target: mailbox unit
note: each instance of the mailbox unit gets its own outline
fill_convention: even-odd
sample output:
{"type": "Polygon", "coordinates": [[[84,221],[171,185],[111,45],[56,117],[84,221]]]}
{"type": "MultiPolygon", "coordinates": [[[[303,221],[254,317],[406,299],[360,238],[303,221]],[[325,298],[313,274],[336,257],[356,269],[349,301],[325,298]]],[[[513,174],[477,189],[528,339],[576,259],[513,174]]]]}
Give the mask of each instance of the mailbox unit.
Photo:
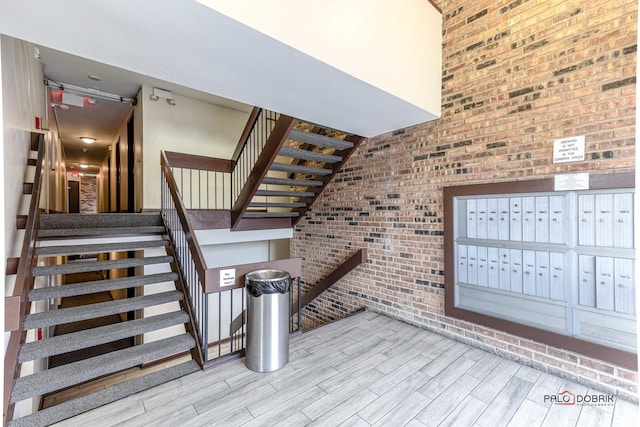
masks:
{"type": "Polygon", "coordinates": [[[540,180],[452,187],[445,188],[445,303],[447,315],[475,322],[561,347],[570,349],[628,366],[636,365],[636,323],[633,233],[634,188],[632,174],[616,174],[611,180],[592,176],[590,190],[553,191],[553,180],[540,180]]]}

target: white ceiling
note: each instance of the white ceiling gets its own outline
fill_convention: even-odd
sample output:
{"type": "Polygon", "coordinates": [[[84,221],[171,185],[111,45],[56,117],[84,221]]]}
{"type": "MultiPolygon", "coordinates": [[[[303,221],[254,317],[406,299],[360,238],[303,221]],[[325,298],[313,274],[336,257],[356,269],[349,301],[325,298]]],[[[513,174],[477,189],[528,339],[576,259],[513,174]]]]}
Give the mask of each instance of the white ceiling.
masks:
{"type": "MultiPolygon", "coordinates": [[[[3,2],[0,23],[2,33],[34,43],[40,47],[46,76],[57,81],[84,87],[98,86],[103,91],[132,97],[143,83],[168,89],[180,94],[244,110],[256,105],[306,120],[364,136],[371,136],[434,119],[439,112],[433,114],[347,74],[214,11],[192,0],[136,0],[111,0],[107,2],[80,2],[73,0],[32,0],[3,2]],[[98,74],[103,80],[97,84],[87,79],[88,74],[98,74]]],[[[66,111],[58,110],[64,140],[73,140],[89,131],[101,140],[114,134],[123,121],[116,122],[116,117],[126,117],[126,107],[99,102],[95,105],[81,109],[73,107],[66,111]],[[92,122],[89,116],[101,118],[92,122]]]]}

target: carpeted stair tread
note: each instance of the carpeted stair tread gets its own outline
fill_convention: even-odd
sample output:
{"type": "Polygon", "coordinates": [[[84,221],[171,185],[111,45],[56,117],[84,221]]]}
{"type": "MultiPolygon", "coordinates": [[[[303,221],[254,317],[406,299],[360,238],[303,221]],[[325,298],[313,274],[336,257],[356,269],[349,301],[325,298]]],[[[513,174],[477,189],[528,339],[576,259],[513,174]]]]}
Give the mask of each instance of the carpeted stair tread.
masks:
{"type": "Polygon", "coordinates": [[[249,208],[269,208],[273,207],[292,208],[296,208],[305,207],[308,205],[303,202],[253,202],[249,204],[249,208]]]}
{"type": "Polygon", "coordinates": [[[323,185],[323,181],[313,180],[308,180],[283,178],[271,177],[265,177],[262,182],[262,184],[283,185],[287,186],[291,186],[318,187],[323,185]]]}
{"type": "Polygon", "coordinates": [[[40,215],[40,229],[54,229],[93,228],[119,228],[123,227],[127,228],[158,226],[162,226],[163,222],[159,213],[112,213],[90,214],[46,214],[40,215]]]}
{"type": "Polygon", "coordinates": [[[273,163],[269,169],[273,171],[293,173],[308,175],[312,175],[323,176],[331,174],[333,171],[330,169],[299,165],[294,164],[280,163],[273,163]]]}
{"type": "Polygon", "coordinates": [[[86,381],[124,370],[147,362],[159,359],[188,350],[196,345],[191,335],[184,334],[168,338],[110,353],[46,370],[27,376],[18,378],[15,382],[11,397],[11,404],[36,396],[40,396],[50,392],[82,383],[86,381]]]}
{"type": "Polygon", "coordinates": [[[139,276],[135,276],[113,279],[101,280],[77,283],[34,289],[29,294],[29,301],[43,300],[51,298],[60,298],[73,296],[84,295],[101,292],[136,287],[165,282],[172,282],[178,280],[178,274],[171,272],[139,276]]]}
{"type": "Polygon", "coordinates": [[[164,226],[146,226],[142,227],[124,227],[102,228],[69,228],[47,229],[40,229],[38,232],[38,238],[51,238],[56,237],[60,238],[65,237],[84,237],[133,235],[150,234],[162,234],[166,231],[164,226]]]}
{"type": "Polygon", "coordinates": [[[151,388],[198,371],[200,368],[195,361],[189,361],[184,363],[134,379],[125,383],[119,384],[97,392],[41,410],[31,415],[17,419],[9,423],[9,427],[44,427],[63,420],[69,418],[151,388]]]}
{"type": "Polygon", "coordinates": [[[299,216],[299,212],[245,212],[242,218],[291,218],[299,216]]]}
{"type": "Polygon", "coordinates": [[[143,318],[126,322],[122,322],[66,334],[24,344],[21,349],[18,356],[20,364],[28,361],[74,351],[107,343],[180,324],[190,321],[188,315],[181,310],[149,317],[143,318]]]}
{"type": "Polygon", "coordinates": [[[97,261],[77,261],[65,264],[59,265],[37,266],[33,268],[33,276],[43,276],[61,274],[67,274],[106,270],[124,268],[136,267],[146,265],[169,263],[173,262],[173,257],[169,256],[157,256],[153,257],[128,258],[119,260],[97,261]]]}
{"type": "Polygon", "coordinates": [[[311,198],[315,196],[315,193],[307,191],[303,192],[293,191],[266,190],[265,190],[257,190],[255,196],[263,196],[286,197],[292,197],[307,198],[311,198]]]}
{"type": "Polygon", "coordinates": [[[168,240],[148,240],[146,241],[141,241],[125,242],[101,244],[75,245],[49,246],[45,246],[36,248],[36,255],[42,256],[53,255],[64,255],[87,254],[124,251],[163,247],[168,245],[168,240]]]}
{"type": "Polygon", "coordinates": [[[280,149],[279,155],[298,159],[309,160],[318,162],[323,163],[336,163],[341,161],[342,157],[334,155],[327,154],[306,150],[285,146],[280,149]]]}
{"type": "Polygon", "coordinates": [[[175,290],[166,292],[149,295],[80,306],[27,315],[24,322],[24,330],[45,327],[111,315],[175,301],[179,301],[183,299],[183,294],[179,291],[175,290]]]}
{"type": "Polygon", "coordinates": [[[353,148],[353,144],[352,142],[335,139],[327,136],[310,132],[306,132],[298,129],[292,129],[287,139],[289,139],[323,147],[332,148],[340,151],[343,150],[353,148]]]}

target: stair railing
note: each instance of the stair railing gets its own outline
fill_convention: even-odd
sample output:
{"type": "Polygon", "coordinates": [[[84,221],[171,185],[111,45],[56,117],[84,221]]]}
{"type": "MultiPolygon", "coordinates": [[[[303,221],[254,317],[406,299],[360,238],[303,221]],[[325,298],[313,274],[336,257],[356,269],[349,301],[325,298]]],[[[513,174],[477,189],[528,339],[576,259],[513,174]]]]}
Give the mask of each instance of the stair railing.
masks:
{"type": "Polygon", "coordinates": [[[257,107],[254,107],[239,141],[236,149],[231,159],[234,164],[232,175],[232,184],[231,201],[233,205],[238,198],[242,189],[250,174],[272,131],[279,116],[277,113],[257,107]]]}
{"type": "Polygon", "coordinates": [[[240,156],[235,164],[234,170],[232,174],[232,196],[234,201],[231,213],[231,229],[236,230],[238,225],[271,165],[275,160],[281,148],[287,139],[289,134],[298,121],[294,118],[267,111],[264,115],[265,124],[261,125],[261,115],[259,115],[242,148],[238,150],[240,156]]]}
{"type": "MultiPolygon", "coordinates": [[[[302,330],[302,325],[301,312],[303,308],[312,302],[319,296],[354,269],[367,261],[367,252],[365,248],[361,248],[355,253],[304,294],[301,293],[300,277],[297,278],[297,288],[292,287],[290,294],[290,313],[291,315],[290,332],[296,332],[302,330]]],[[[243,307],[243,312],[231,322],[230,329],[230,336],[235,337],[244,335],[244,327],[246,320],[246,314],[243,307]]]]}
{"type": "Polygon", "coordinates": [[[161,214],[169,234],[185,288],[184,290],[189,301],[186,305],[192,319],[199,356],[199,362],[203,367],[208,360],[207,348],[208,336],[209,302],[207,294],[204,292],[206,280],[206,272],[207,268],[194,231],[189,221],[187,212],[169,165],[166,154],[161,151],[161,167],[162,171],[161,188],[161,214]]]}
{"type": "MultiPolygon", "coordinates": [[[[19,308],[11,313],[5,313],[5,319],[10,318],[15,326],[10,328],[10,335],[5,354],[4,375],[4,426],[13,418],[14,405],[9,402],[15,380],[20,376],[20,369],[21,365],[18,361],[18,354],[21,346],[26,340],[26,331],[23,327],[25,317],[30,312],[29,293],[33,288],[35,281],[31,271],[36,264],[35,247],[37,239],[37,226],[39,222],[41,189],[44,175],[43,169],[44,161],[44,139],[42,134],[32,134],[32,147],[37,140],[37,158],[31,199],[26,224],[21,254],[18,265],[14,291],[11,298],[12,306],[19,308]]],[[[8,325],[4,325],[6,330],[8,325]]]]}
{"type": "Polygon", "coordinates": [[[187,210],[231,210],[231,172],[233,168],[233,161],[211,157],[164,151],[179,193],[187,210]]]}

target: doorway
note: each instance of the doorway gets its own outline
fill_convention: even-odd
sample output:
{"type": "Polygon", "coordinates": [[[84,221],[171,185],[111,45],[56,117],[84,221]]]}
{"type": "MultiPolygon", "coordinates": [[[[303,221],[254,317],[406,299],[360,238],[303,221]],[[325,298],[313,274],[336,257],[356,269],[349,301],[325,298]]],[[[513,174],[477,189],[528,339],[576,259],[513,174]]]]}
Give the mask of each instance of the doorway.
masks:
{"type": "Polygon", "coordinates": [[[80,213],[80,181],[68,181],[68,213],[80,213]]]}

